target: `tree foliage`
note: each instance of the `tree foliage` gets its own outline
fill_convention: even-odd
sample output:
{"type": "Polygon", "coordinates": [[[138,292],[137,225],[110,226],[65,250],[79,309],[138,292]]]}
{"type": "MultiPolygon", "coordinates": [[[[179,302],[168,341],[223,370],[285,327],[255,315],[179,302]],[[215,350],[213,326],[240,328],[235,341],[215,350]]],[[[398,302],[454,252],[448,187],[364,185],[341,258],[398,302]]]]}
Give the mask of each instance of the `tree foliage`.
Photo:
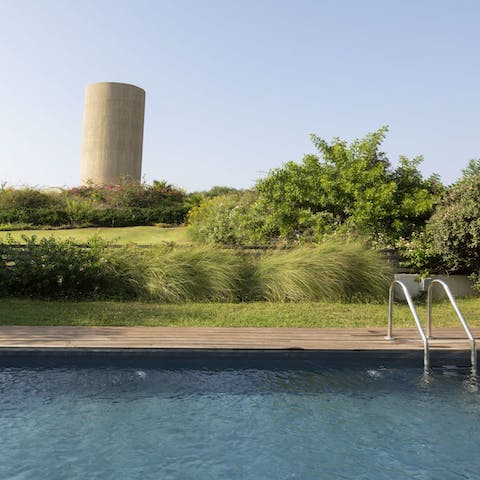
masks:
{"type": "Polygon", "coordinates": [[[480,270],[480,160],[472,160],[464,171],[461,179],[450,188],[438,206],[427,226],[427,230],[430,234],[435,251],[441,256],[446,267],[452,271],[465,271],[470,272],[480,270]]]}
{"type": "Polygon", "coordinates": [[[259,229],[258,224],[262,222],[262,217],[256,217],[254,206],[258,196],[256,191],[245,191],[210,197],[206,199],[199,205],[191,209],[188,216],[189,233],[192,239],[206,243],[217,243],[231,246],[238,245],[250,245],[262,240],[256,237],[256,233],[259,229]]]}
{"type": "Polygon", "coordinates": [[[417,157],[411,160],[405,157],[400,158],[398,167],[394,169],[380,148],[388,129],[383,128],[351,143],[336,138],[330,143],[315,135],[310,136],[320,155],[306,155],[300,163],[288,162],[281,168],[271,171],[268,176],[257,183],[259,198],[256,207],[264,212],[263,236],[272,239],[276,237],[292,239],[304,237],[316,238],[334,232],[353,232],[389,243],[400,237],[410,236],[429,218],[443,188],[437,176],[424,179],[418,169],[423,158],[417,157]]]}

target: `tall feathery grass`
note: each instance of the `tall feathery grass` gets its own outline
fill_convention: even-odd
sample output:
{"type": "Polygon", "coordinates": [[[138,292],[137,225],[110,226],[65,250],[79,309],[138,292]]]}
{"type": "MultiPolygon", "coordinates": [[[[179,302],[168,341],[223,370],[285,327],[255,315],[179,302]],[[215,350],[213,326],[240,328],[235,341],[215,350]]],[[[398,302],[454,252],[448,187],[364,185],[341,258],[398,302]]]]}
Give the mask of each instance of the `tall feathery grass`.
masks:
{"type": "Polygon", "coordinates": [[[278,251],[264,254],[259,258],[256,270],[256,298],[272,302],[331,301],[381,301],[385,299],[390,275],[387,263],[376,252],[367,249],[359,243],[329,243],[305,246],[286,251],[278,251]]]}
{"type": "Polygon", "coordinates": [[[243,259],[233,251],[204,246],[200,247],[166,246],[151,247],[147,249],[128,246],[119,251],[112,251],[109,255],[109,263],[111,270],[112,284],[117,284],[119,291],[125,291],[131,296],[147,300],[154,300],[162,303],[197,302],[207,301],[212,302],[234,302],[241,298],[243,285],[243,272],[245,268],[243,259]]]}
{"type": "Polygon", "coordinates": [[[149,260],[147,270],[146,292],[148,297],[161,302],[206,301],[217,302],[237,302],[241,294],[243,263],[242,258],[231,251],[207,247],[192,247],[156,252],[149,260]]]}
{"type": "Polygon", "coordinates": [[[254,301],[287,302],[318,301],[346,302],[355,301],[385,301],[390,275],[389,268],[385,260],[375,252],[356,242],[346,243],[330,242],[323,244],[298,247],[290,250],[280,250],[253,255],[210,246],[194,247],[174,247],[152,248],[139,253],[132,258],[130,253],[126,256],[127,272],[121,275],[134,290],[139,298],[155,300],[164,303],[199,301],[221,302],[254,301]]]}
{"type": "Polygon", "coordinates": [[[4,260],[0,261],[0,290],[14,296],[53,296],[49,289],[38,290],[38,277],[47,285],[53,285],[57,296],[72,298],[89,298],[144,299],[163,303],[263,301],[278,302],[327,301],[377,301],[386,299],[389,275],[387,263],[374,252],[357,243],[328,243],[260,253],[248,253],[211,246],[180,246],[168,245],[144,248],[131,245],[118,249],[98,241],[92,242],[87,250],[68,242],[51,239],[46,245],[30,242],[28,251],[14,243],[2,244],[4,260]],[[59,280],[68,279],[73,276],[72,285],[67,291],[59,280]],[[39,257],[38,261],[27,263],[35,251],[39,257]],[[72,258],[77,259],[74,266],[72,258]]]}

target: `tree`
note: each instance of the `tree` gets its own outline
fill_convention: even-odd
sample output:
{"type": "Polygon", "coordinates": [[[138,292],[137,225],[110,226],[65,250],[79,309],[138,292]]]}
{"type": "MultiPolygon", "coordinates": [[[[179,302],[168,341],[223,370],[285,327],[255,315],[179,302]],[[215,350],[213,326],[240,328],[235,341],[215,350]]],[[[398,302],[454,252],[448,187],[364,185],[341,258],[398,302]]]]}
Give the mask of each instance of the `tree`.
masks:
{"type": "Polygon", "coordinates": [[[427,230],[431,237],[435,251],[442,257],[445,267],[451,271],[465,271],[469,273],[480,270],[480,160],[472,160],[463,172],[463,176],[450,188],[438,206],[427,226],[427,230]]]}
{"type": "Polygon", "coordinates": [[[321,155],[306,155],[301,163],[288,162],[281,168],[271,171],[267,177],[257,182],[259,197],[256,207],[265,213],[263,235],[268,238],[282,237],[292,239],[303,237],[315,238],[333,232],[352,232],[390,243],[403,236],[409,236],[421,227],[430,216],[443,188],[437,176],[424,180],[418,168],[423,158],[417,157],[411,160],[401,156],[398,168],[393,169],[385,154],[379,150],[388,129],[382,126],[379,130],[354,141],[350,145],[336,137],[331,144],[314,134],[310,138],[321,155]]]}

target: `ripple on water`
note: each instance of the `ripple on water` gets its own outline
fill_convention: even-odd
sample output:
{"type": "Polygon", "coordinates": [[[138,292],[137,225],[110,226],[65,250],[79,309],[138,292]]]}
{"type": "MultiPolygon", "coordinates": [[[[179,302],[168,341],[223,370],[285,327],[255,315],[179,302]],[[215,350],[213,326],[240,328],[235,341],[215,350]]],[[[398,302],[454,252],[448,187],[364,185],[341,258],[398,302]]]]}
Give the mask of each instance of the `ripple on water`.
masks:
{"type": "Polygon", "coordinates": [[[461,369],[445,368],[434,371],[426,380],[421,369],[371,368],[308,370],[160,370],[152,368],[60,368],[42,369],[2,368],[0,372],[0,429],[2,436],[0,455],[0,478],[47,479],[179,479],[246,478],[285,479],[289,478],[388,479],[474,478],[480,467],[476,433],[480,424],[480,406],[477,379],[461,369]]]}

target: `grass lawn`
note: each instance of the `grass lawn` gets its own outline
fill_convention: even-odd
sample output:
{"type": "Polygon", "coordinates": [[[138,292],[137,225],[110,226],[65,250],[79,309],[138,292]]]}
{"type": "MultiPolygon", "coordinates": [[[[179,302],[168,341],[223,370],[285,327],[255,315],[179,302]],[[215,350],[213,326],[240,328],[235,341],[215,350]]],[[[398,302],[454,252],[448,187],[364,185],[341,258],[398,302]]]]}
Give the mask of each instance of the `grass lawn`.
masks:
{"type": "MultiPolygon", "coordinates": [[[[0,299],[0,325],[67,325],[132,326],[136,325],[153,326],[255,327],[321,327],[325,328],[386,327],[388,306],[384,304],[350,304],[312,303],[282,304],[265,302],[236,304],[203,303],[189,304],[160,304],[136,302],[88,301],[81,302],[47,301],[20,299],[0,299]]],[[[433,317],[435,326],[456,327],[460,325],[449,303],[439,303],[434,306],[433,317]]],[[[470,327],[480,327],[480,299],[466,299],[457,301],[470,327]]],[[[396,305],[394,313],[394,327],[413,327],[414,323],[406,305],[396,305]]],[[[417,310],[422,321],[426,321],[426,310],[424,305],[419,305],[417,310]]]]}
{"type": "Polygon", "coordinates": [[[8,233],[16,240],[21,241],[21,235],[31,236],[35,234],[38,238],[53,237],[60,239],[72,239],[79,243],[84,243],[90,238],[95,235],[99,235],[107,241],[115,241],[122,244],[131,242],[144,245],[150,245],[164,242],[191,243],[187,236],[186,227],[169,227],[142,226],[138,227],[98,228],[65,229],[57,230],[25,230],[5,232],[0,232],[0,240],[5,240],[8,233]]]}

